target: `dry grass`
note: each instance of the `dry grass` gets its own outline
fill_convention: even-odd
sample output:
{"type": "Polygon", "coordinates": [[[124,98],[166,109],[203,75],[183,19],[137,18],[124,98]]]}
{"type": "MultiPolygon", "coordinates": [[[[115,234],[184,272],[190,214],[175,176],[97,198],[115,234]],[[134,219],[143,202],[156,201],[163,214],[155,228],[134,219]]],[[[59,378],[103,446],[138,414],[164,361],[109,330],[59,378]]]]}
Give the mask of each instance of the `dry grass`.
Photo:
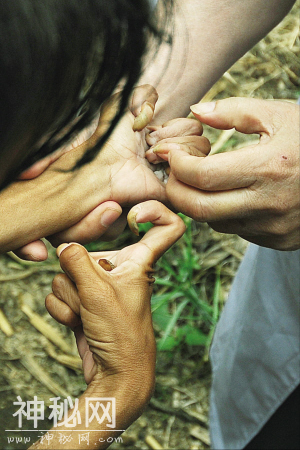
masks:
{"type": "MultiPolygon", "coordinates": [[[[6,421],[9,414],[15,412],[12,403],[18,394],[25,400],[32,400],[36,394],[47,403],[52,395],[78,397],[85,387],[80,371],[80,365],[71,333],[54,322],[45,311],[43,301],[50,288],[54,273],[59,270],[53,253],[45,264],[23,263],[6,255],[0,256],[0,359],[1,363],[0,386],[0,410],[2,427],[12,427],[13,421],[6,421]]],[[[124,445],[114,445],[113,448],[155,448],[156,443],[151,437],[155,438],[163,448],[186,448],[195,449],[210,448],[207,430],[208,396],[210,379],[209,366],[201,360],[201,366],[194,350],[190,350],[184,357],[180,352],[173,356],[173,360],[167,359],[164,354],[159,357],[156,395],[151,408],[124,434],[124,445]]],[[[232,96],[257,97],[268,99],[288,99],[294,102],[300,94],[299,23],[300,2],[298,1],[292,11],[279,26],[234,65],[213,87],[205,97],[204,101],[232,96]]],[[[195,225],[193,229],[193,244],[197,252],[201,269],[194,279],[195,284],[201,285],[203,295],[209,298],[212,294],[217,266],[221,277],[219,308],[225,300],[234,275],[246,246],[245,242],[235,236],[221,235],[212,231],[206,225],[195,225]]],[[[205,127],[205,134],[213,141],[213,152],[235,149],[254,138],[230,131],[220,132],[211,130],[205,127]]],[[[129,235],[125,234],[117,244],[123,243],[129,235]]],[[[7,446],[7,440],[1,440],[0,444],[7,446]]]]}

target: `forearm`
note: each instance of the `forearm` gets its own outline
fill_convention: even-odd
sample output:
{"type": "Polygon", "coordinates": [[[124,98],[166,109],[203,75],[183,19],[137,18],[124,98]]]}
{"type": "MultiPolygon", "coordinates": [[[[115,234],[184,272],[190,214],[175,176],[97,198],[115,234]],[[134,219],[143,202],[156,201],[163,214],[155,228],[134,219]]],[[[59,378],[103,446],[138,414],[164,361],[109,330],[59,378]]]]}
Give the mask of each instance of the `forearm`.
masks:
{"type": "Polygon", "coordinates": [[[62,422],[60,422],[50,430],[38,441],[29,448],[32,449],[56,449],[54,450],[63,449],[85,449],[93,447],[95,450],[107,448],[129,425],[140,416],[151,395],[154,382],[154,378],[152,373],[149,379],[142,374],[132,373],[131,377],[124,378],[116,375],[110,375],[98,380],[91,382],[84,394],[79,398],[78,407],[79,415],[75,416],[75,421],[70,417],[73,411],[71,409],[68,414],[69,422],[69,427],[62,422]],[[99,405],[97,411],[99,420],[94,414],[91,406],[87,407],[89,403],[95,408],[97,401],[103,404],[103,408],[99,405]],[[101,423],[97,421],[103,419],[101,423]],[[71,427],[72,423],[76,425],[71,427]],[[104,412],[106,410],[108,414],[104,412]]]}
{"type": "MultiPolygon", "coordinates": [[[[34,240],[54,233],[63,230],[76,223],[90,211],[103,201],[107,200],[109,196],[105,189],[105,173],[100,179],[99,174],[99,168],[96,163],[84,167],[74,173],[70,172],[66,173],[57,171],[57,169],[71,168],[73,163],[70,153],[55,163],[52,167],[35,179],[26,181],[15,182],[0,194],[1,221],[0,240],[0,252],[13,250],[34,240]]],[[[77,156],[74,151],[74,162],[77,156]]]]}
{"type": "Polygon", "coordinates": [[[250,49],[283,19],[295,2],[294,0],[221,0],[217,2],[210,0],[187,0],[179,2],[175,9],[173,45],[171,50],[164,44],[152,63],[148,65],[142,78],[142,83],[146,82],[155,85],[159,94],[155,118],[157,123],[176,117],[182,117],[188,114],[190,105],[199,101],[210,88],[231,65],[250,49]]]}

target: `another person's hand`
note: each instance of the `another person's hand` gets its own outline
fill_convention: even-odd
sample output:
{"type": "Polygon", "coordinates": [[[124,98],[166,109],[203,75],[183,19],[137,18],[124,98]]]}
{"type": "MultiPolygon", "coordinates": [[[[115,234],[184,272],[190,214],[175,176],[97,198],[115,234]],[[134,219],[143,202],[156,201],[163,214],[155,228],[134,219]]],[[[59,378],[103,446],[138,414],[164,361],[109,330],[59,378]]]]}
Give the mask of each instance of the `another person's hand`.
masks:
{"type": "Polygon", "coordinates": [[[129,214],[138,223],[150,222],[154,225],[138,243],[117,251],[88,254],[84,247],[77,244],[63,244],[57,249],[61,266],[65,273],[57,275],[53,282],[53,293],[46,297],[46,306],[51,315],[60,322],[74,329],[80,355],[83,360],[84,375],[88,385],[94,378],[99,379],[108,376],[126,376],[131,390],[152,390],[155,361],[155,342],[152,325],[150,302],[153,281],[153,266],[157,260],[185,231],[184,223],[179,217],[157,201],[148,201],[133,207],[129,214]]]}
{"type": "Polygon", "coordinates": [[[201,158],[187,154],[183,149],[173,148],[164,150],[163,145],[157,154],[170,163],[171,171],[167,186],[167,194],[169,199],[176,208],[198,221],[208,222],[218,232],[237,234],[249,241],[265,247],[281,250],[294,250],[300,248],[299,139],[299,106],[289,102],[239,98],[231,98],[215,102],[193,105],[191,109],[193,113],[201,122],[219,129],[236,128],[237,131],[248,134],[256,133],[260,135],[260,143],[231,152],[211,155],[201,158]]]}
{"type": "MultiPolygon", "coordinates": [[[[58,245],[59,242],[72,241],[76,241],[83,244],[98,239],[101,235],[104,240],[112,239],[122,231],[124,220],[120,221],[120,225],[116,224],[112,233],[109,227],[118,219],[122,212],[122,208],[115,202],[104,202],[97,207],[83,218],[77,223],[67,229],[53,235],[50,239],[58,245]]],[[[101,122],[98,116],[89,127],[81,132],[74,141],[64,146],[52,154],[35,163],[34,165],[23,172],[18,178],[20,180],[28,180],[33,179],[42,174],[45,170],[62,156],[68,152],[82,146],[86,148],[89,144],[89,140],[94,139],[101,122]]],[[[133,127],[138,131],[142,131],[151,120],[153,116],[156,102],[158,97],[155,90],[152,86],[146,85],[134,89],[130,106],[130,111],[135,117],[133,127]]],[[[15,250],[14,253],[21,258],[29,260],[40,261],[47,259],[48,255],[47,249],[42,239],[29,243],[15,250]]],[[[115,111],[110,109],[111,100],[106,106],[102,107],[102,124],[107,111],[108,116],[115,111]]]]}
{"type": "Polygon", "coordinates": [[[84,376],[88,385],[85,391],[77,400],[76,408],[71,409],[52,429],[30,448],[66,448],[70,449],[85,447],[80,437],[85,430],[94,448],[105,449],[142,413],[153,392],[155,376],[155,360],[156,352],[151,313],[150,302],[153,280],[153,266],[156,261],[183,233],[185,229],[183,221],[163,205],[155,201],[148,201],[134,207],[130,213],[132,224],[151,221],[154,225],[140,242],[117,252],[109,252],[90,255],[80,244],[63,244],[58,249],[60,263],[65,273],[56,276],[53,282],[53,293],[46,297],[46,306],[50,313],[60,322],[73,328],[76,336],[78,348],[83,361],[84,376]],[[72,425],[72,442],[62,444],[59,431],[69,433],[72,425]],[[92,400],[95,405],[91,414],[89,404],[92,400]],[[74,423],[75,412],[81,418],[74,423]],[[98,415],[102,407],[103,415],[98,415]]]}
{"type": "MultiPolygon", "coordinates": [[[[154,198],[166,203],[165,184],[157,179],[153,171],[156,168],[145,159],[145,152],[152,143],[156,133],[152,132],[152,142],[147,143],[148,129],[139,130],[151,121],[154,111],[157,95],[156,91],[151,86],[147,85],[135,89],[130,106],[130,111],[125,115],[108,141],[104,146],[97,157],[91,164],[91,170],[98,171],[95,187],[101,190],[100,183],[105,184],[106,191],[103,196],[107,201],[100,204],[78,222],[71,226],[48,237],[51,243],[56,246],[63,242],[77,241],[83,244],[100,238],[106,240],[113,239],[123,230],[126,223],[127,208],[141,201],[154,198]],[[124,212],[121,216],[122,210],[119,204],[124,208],[124,212]]],[[[74,155],[83,153],[86,147],[92,144],[103,131],[113,111],[114,103],[112,98],[102,108],[100,120],[97,128],[90,139],[63,156],[47,169],[54,171],[61,161],[67,160],[74,155]]],[[[202,132],[202,126],[198,121],[190,120],[188,125],[177,127],[167,127],[164,136],[178,136],[178,130],[187,137],[191,135],[190,145],[197,145],[199,136],[202,132]]],[[[42,260],[47,258],[47,251],[42,241],[35,241],[15,251],[19,256],[25,259],[42,260]]],[[[161,136],[160,131],[156,132],[161,136]]],[[[87,178],[86,183],[90,183],[87,178]]],[[[154,127],[158,129],[162,127],[154,127]]]]}

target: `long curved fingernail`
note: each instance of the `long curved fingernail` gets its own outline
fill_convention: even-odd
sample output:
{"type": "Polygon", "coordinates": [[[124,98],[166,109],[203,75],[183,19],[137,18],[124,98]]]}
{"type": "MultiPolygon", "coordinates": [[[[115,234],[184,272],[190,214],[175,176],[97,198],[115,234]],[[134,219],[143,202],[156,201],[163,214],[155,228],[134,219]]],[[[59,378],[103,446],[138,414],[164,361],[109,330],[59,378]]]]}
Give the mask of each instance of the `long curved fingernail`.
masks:
{"type": "Polygon", "coordinates": [[[139,231],[138,226],[136,221],[136,217],[138,213],[138,210],[134,209],[131,209],[127,216],[127,221],[130,229],[135,235],[139,236],[139,231]]]}
{"type": "Polygon", "coordinates": [[[150,103],[146,101],[141,107],[141,111],[138,115],[134,120],[133,127],[133,131],[140,131],[144,129],[151,121],[153,117],[154,113],[154,106],[150,103]]]}

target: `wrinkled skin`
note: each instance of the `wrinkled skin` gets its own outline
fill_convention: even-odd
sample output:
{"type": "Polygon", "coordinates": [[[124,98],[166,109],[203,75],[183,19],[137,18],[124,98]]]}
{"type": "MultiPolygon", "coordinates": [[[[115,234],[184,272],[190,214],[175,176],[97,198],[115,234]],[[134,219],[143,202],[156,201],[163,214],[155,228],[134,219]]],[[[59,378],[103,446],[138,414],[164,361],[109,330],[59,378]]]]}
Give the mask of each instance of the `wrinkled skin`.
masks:
{"type": "Polygon", "coordinates": [[[185,232],[185,225],[179,217],[157,201],[148,201],[135,206],[132,211],[138,224],[151,221],[154,225],[138,243],[118,251],[93,253],[89,254],[84,248],[76,244],[62,244],[58,249],[61,266],[65,273],[57,275],[53,282],[53,293],[46,297],[46,306],[49,312],[56,320],[74,329],[80,355],[83,360],[83,366],[86,382],[89,384],[97,373],[102,376],[111,373],[136,370],[138,365],[145,364],[154,374],[155,360],[155,342],[152,325],[150,302],[153,281],[153,266],[157,259],[185,232]],[[101,257],[110,262],[109,272],[105,270],[97,263],[101,257]]]}
{"type": "MultiPolygon", "coordinates": [[[[254,133],[260,135],[259,143],[235,151],[211,155],[191,155],[184,146],[174,147],[160,143],[156,154],[169,163],[171,170],[167,186],[168,198],[175,208],[198,221],[207,222],[217,231],[225,233],[234,233],[251,242],[278,250],[295,250],[300,248],[300,196],[299,181],[300,177],[299,144],[299,105],[288,102],[240,98],[232,98],[210,103],[191,106],[194,115],[202,122],[219,129],[230,129],[235,127],[237,131],[247,134],[254,133]]],[[[153,153],[153,148],[146,153],[153,153]]]]}
{"type": "MultiPolygon", "coordinates": [[[[154,174],[149,163],[145,158],[145,152],[149,147],[146,137],[150,130],[133,131],[134,120],[139,114],[144,103],[150,103],[154,106],[157,99],[157,92],[149,85],[135,89],[129,111],[120,122],[112,135],[93,162],[89,166],[89,170],[84,169],[87,174],[85,180],[78,176],[78,186],[84,188],[86,183],[94,183],[95,187],[99,192],[98,206],[96,199],[90,212],[72,225],[67,227],[62,226],[62,230],[48,237],[51,243],[56,246],[63,242],[74,241],[84,243],[97,239],[104,234],[104,239],[113,239],[125,228],[127,208],[135,204],[148,199],[156,199],[168,204],[164,183],[160,182],[154,174]],[[104,212],[108,212],[105,222],[105,226],[100,225],[104,212]],[[120,215],[123,207],[125,213],[120,215]],[[113,222],[115,227],[110,227],[113,222]]],[[[54,162],[37,179],[42,178],[45,173],[58,169],[72,166],[73,161],[83,154],[86,148],[94,143],[103,132],[107,125],[114,107],[114,99],[110,99],[102,108],[100,120],[96,129],[91,137],[75,149],[69,148],[67,153],[62,155],[54,162]]],[[[202,145],[202,141],[196,141],[202,132],[202,125],[196,120],[179,119],[183,121],[181,127],[169,127],[168,136],[177,136],[178,130],[184,135],[187,140],[189,135],[193,146],[202,145]]],[[[40,240],[29,244],[16,251],[19,256],[26,259],[43,260],[48,256],[44,245],[40,240]]],[[[29,170],[29,174],[35,173],[36,176],[38,172],[34,167],[29,170]]],[[[149,111],[149,122],[153,116],[149,111]]],[[[144,116],[147,110],[143,109],[144,116]]]]}

